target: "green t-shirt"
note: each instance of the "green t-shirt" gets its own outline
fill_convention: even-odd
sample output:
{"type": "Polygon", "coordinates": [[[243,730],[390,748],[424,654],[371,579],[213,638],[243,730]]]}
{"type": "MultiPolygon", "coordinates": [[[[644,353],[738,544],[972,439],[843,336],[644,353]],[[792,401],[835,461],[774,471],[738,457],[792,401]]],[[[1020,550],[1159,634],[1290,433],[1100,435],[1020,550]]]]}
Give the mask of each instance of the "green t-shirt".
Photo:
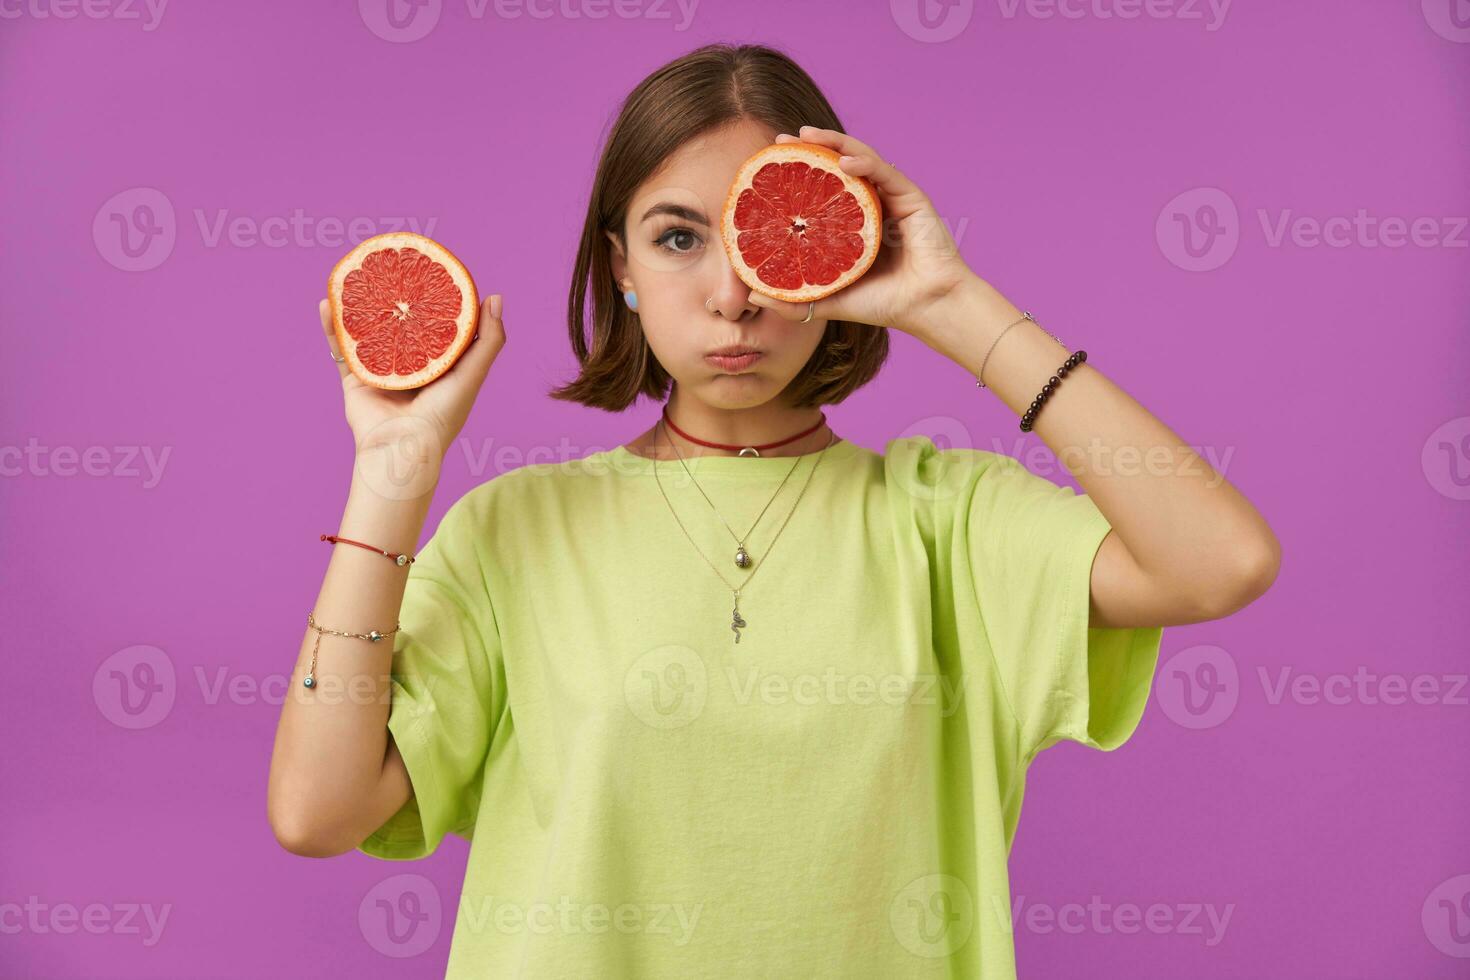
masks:
{"type": "Polygon", "coordinates": [[[976,449],[939,449],[925,436],[890,440],[883,455],[845,440],[805,457],[705,457],[671,462],[655,464],[620,447],[564,463],[528,465],[478,485],[453,504],[410,568],[393,658],[391,728],[416,796],[359,848],[385,860],[423,858],[450,832],[471,841],[447,977],[774,978],[1014,977],[1007,862],[1031,760],[1062,738],[1111,751],[1132,735],[1149,696],[1162,629],[1089,629],[1089,568],[1110,525],[1089,498],[1029,472],[1012,457],[976,449]],[[737,539],[761,518],[744,542],[754,564],[736,566],[737,539]],[[732,630],[735,586],[744,628],[732,630]]]}

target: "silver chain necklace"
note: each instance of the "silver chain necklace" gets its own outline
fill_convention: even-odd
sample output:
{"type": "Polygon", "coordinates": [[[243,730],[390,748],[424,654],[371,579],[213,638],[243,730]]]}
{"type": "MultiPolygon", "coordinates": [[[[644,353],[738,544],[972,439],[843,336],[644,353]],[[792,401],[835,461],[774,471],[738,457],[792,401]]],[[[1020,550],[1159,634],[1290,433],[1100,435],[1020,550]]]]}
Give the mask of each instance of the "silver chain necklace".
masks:
{"type": "MultiPolygon", "coordinates": [[[[748,568],[754,561],[746,549],[745,544],[764,515],[781,491],[801,461],[799,457],[787,473],[770,499],[745,534],[741,536],[736,535],[694,477],[677,446],[664,430],[664,435],[688,476],[737,544],[737,550],[734,557],[735,565],[740,568],[748,568]]],[[[659,421],[659,427],[663,428],[662,417],[659,421]]]]}
{"type": "MultiPolygon", "coordinates": [[[[732,615],[731,628],[735,636],[735,642],[739,644],[741,637],[740,630],[748,625],[741,615],[739,608],[740,592],[759,570],[752,571],[737,588],[731,585],[702,551],[682,523],[663,489],[658,473],[658,460],[655,452],[653,463],[654,476],[659,489],[677,524],[700,556],[732,593],[734,601],[732,615]]],[[[771,542],[768,552],[775,544],[805,493],[811,482],[817,467],[821,463],[826,451],[836,440],[835,431],[829,435],[829,441],[817,455],[817,459],[809,471],[806,481],[786,517],[782,522],[771,542]]],[[[747,567],[753,562],[740,538],[736,538],[738,547],[735,560],[738,567],[747,567]]],[[[688,470],[687,464],[684,465],[686,472],[714,511],[733,536],[734,532],[718,511],[688,470]]],[[[799,456],[797,461],[788,472],[776,492],[756,520],[756,525],[787,481],[801,461],[799,456]]],[[[683,458],[670,439],[670,446],[683,464],[683,458]]],[[[662,430],[662,419],[659,420],[659,429],[662,430]]],[[[755,527],[753,523],[751,530],[755,527]]]]}

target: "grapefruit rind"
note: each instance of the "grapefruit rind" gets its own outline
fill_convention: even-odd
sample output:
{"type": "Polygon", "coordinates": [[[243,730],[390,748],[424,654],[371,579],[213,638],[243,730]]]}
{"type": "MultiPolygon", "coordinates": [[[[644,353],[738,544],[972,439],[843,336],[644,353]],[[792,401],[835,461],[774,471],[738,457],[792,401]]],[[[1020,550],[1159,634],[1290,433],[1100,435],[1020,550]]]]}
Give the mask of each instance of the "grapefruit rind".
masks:
{"type": "Polygon", "coordinates": [[[724,205],[722,217],[722,241],[733,268],[742,281],[753,290],[783,301],[804,303],[831,295],[851,284],[867,272],[876,258],[880,243],[882,211],[879,195],[870,181],[860,176],[848,174],[838,164],[840,153],[823,145],[797,141],[769,145],[756,152],[742,164],[733,180],[724,205]],[[736,213],[742,192],[755,193],[751,186],[758,171],[767,164],[800,162],[832,174],[842,182],[845,191],[853,196],[864,215],[863,227],[858,231],[863,243],[863,252],[853,264],[828,283],[806,283],[796,288],[783,288],[763,281],[757,269],[748,264],[740,247],[741,231],[736,228],[736,213]]]}
{"type": "Polygon", "coordinates": [[[468,346],[474,336],[479,312],[479,298],[475,284],[467,268],[444,246],[425,236],[409,232],[391,232],[364,239],[336,263],[329,277],[328,296],[334,330],[340,351],[352,373],[366,384],[388,390],[409,390],[426,385],[449,370],[468,346]],[[460,292],[460,307],[455,317],[456,336],[442,353],[432,359],[420,370],[406,374],[382,375],[369,370],[357,352],[359,341],[350,335],[344,323],[343,292],[348,275],[363,266],[369,255],[385,249],[414,249],[443,268],[460,292]]]}

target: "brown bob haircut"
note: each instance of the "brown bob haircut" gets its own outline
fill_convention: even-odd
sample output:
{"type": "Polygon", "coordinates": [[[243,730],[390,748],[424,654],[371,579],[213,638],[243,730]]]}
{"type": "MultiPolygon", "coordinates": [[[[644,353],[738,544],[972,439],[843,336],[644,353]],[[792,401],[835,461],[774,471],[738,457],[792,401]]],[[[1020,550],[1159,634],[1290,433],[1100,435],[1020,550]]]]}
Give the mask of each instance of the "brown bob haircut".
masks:
{"type": "MultiPolygon", "coordinates": [[[[844,132],[836,113],[811,77],[786,54],[764,45],[711,44],[698,48],[652,72],[629,94],[611,128],[596,171],[568,299],[569,338],[581,370],[576,380],[552,390],[549,396],[617,413],[629,408],[641,393],[662,402],[667,398],[673,381],[651,352],[636,315],[626,308],[611,269],[612,245],[604,231],[612,231],[626,247],[625,222],[633,194],[685,141],[748,117],[782,132],[796,133],[803,123],[844,132]]],[[[874,377],[889,355],[888,330],[873,325],[831,320],[811,358],[782,394],[797,408],[839,403],[874,377]]]]}

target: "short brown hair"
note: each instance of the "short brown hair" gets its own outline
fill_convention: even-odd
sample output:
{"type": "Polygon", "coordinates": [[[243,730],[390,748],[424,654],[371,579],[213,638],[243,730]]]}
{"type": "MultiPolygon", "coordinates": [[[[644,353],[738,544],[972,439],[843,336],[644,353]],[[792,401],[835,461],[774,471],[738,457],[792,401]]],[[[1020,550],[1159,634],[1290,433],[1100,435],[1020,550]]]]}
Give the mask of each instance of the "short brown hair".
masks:
{"type": "MultiPolygon", "coordinates": [[[[654,357],[635,315],[622,302],[612,274],[610,230],[626,245],[624,225],[633,194],[685,142],[711,130],[751,117],[781,132],[796,133],[802,124],[843,131],[833,108],[811,77],[786,54],[764,45],[707,44],[659,68],[638,84],[625,100],[607,138],[593,184],[568,300],[568,336],[581,368],[577,379],[550,392],[551,397],[620,413],[642,394],[661,401],[667,398],[672,379],[654,357]]],[[[811,358],[786,389],[796,408],[839,403],[875,376],[889,354],[888,330],[878,326],[832,319],[811,358]]]]}

